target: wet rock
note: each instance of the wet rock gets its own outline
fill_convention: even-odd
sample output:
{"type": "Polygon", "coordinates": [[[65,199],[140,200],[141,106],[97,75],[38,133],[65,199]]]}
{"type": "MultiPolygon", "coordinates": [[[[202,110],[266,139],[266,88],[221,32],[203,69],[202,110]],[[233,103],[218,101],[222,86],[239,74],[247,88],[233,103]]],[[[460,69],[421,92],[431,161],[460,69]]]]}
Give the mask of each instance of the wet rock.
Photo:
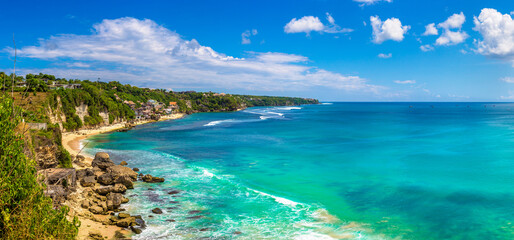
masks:
{"type": "Polygon", "coordinates": [[[169,192],[168,193],[168,194],[173,195],[177,194],[181,192],[180,190],[173,190],[169,192]]]}
{"type": "Polygon", "coordinates": [[[197,216],[185,217],[188,219],[199,219],[205,216],[201,215],[195,215],[197,216]]]}
{"type": "Polygon", "coordinates": [[[239,231],[236,231],[232,234],[239,235],[243,233],[239,231]]]}
{"type": "Polygon", "coordinates": [[[179,203],[179,201],[169,201],[169,203],[175,204],[179,203]]]}
{"type": "Polygon", "coordinates": [[[172,222],[176,222],[176,220],[172,219],[168,219],[165,221],[172,222]]]}
{"type": "Polygon", "coordinates": [[[125,166],[129,164],[125,161],[121,161],[120,165],[123,166],[125,166]]]}
{"type": "Polygon", "coordinates": [[[112,166],[114,166],[114,164],[107,153],[103,152],[97,152],[94,159],[92,162],[92,166],[95,167],[97,167],[104,170],[112,166]]]}
{"type": "Polygon", "coordinates": [[[202,228],[198,231],[204,232],[202,231],[207,231],[210,229],[208,228],[202,228]]]}
{"type": "Polygon", "coordinates": [[[194,210],[187,212],[190,214],[195,214],[203,212],[200,210],[194,210]]]}
{"type": "Polygon", "coordinates": [[[130,217],[130,214],[124,213],[119,213],[118,216],[118,218],[122,219],[125,218],[130,217]]]}
{"type": "Polygon", "coordinates": [[[142,230],[139,228],[138,228],[131,226],[130,229],[136,234],[141,234],[142,230]]]}
{"type": "Polygon", "coordinates": [[[96,182],[96,177],[94,176],[89,176],[82,178],[80,181],[81,186],[86,187],[91,187],[95,186],[95,185],[97,181],[96,182]]]}
{"type": "Polygon", "coordinates": [[[140,171],[139,168],[133,168],[132,170],[136,172],[140,171]]]}
{"type": "Polygon", "coordinates": [[[152,211],[153,213],[158,214],[162,214],[163,213],[161,209],[159,208],[154,208],[152,211]]]}
{"type": "Polygon", "coordinates": [[[128,203],[129,201],[129,199],[124,197],[122,199],[122,203],[128,203]]]}
{"type": "Polygon", "coordinates": [[[142,176],[142,179],[144,182],[151,183],[164,182],[164,178],[156,177],[153,176],[149,174],[142,176]]]}

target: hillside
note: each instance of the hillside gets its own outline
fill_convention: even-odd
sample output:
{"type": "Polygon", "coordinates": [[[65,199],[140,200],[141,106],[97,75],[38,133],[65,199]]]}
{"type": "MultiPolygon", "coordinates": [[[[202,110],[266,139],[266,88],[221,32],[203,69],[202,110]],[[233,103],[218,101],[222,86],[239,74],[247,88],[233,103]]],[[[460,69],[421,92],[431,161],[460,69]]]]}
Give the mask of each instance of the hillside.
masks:
{"type": "MultiPolygon", "coordinates": [[[[41,122],[51,124],[59,124],[63,129],[68,131],[121,122],[150,119],[157,120],[162,116],[174,113],[216,112],[233,111],[255,106],[286,106],[306,104],[317,104],[319,100],[302,98],[263,96],[237,95],[220,93],[187,91],[183,92],[176,92],[158,89],[141,88],[117,82],[94,82],[87,80],[68,80],[41,73],[39,75],[27,74],[26,78],[16,77],[15,87],[17,103],[25,110],[25,117],[28,122],[41,122]]],[[[0,73],[5,78],[9,78],[6,74],[0,73]]],[[[10,89],[10,85],[5,88],[10,89]]]]}

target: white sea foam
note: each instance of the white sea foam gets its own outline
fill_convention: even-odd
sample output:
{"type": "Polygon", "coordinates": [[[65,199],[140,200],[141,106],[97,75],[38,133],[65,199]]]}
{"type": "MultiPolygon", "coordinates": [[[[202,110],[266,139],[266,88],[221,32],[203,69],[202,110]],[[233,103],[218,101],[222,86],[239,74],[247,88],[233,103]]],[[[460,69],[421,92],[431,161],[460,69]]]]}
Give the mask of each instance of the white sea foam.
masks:
{"type": "Polygon", "coordinates": [[[230,119],[228,120],[220,120],[212,121],[204,125],[205,126],[214,126],[222,123],[224,122],[228,122],[232,120],[230,119]]]}
{"type": "Polygon", "coordinates": [[[276,196],[266,193],[256,190],[249,188],[251,190],[259,194],[273,198],[276,202],[283,204],[288,206],[295,207],[301,203],[295,202],[293,201],[288,199],[276,196]]]}
{"type": "Polygon", "coordinates": [[[301,107],[279,107],[276,109],[285,110],[299,110],[303,108],[301,107]]]}
{"type": "Polygon", "coordinates": [[[203,169],[203,176],[206,176],[211,178],[214,177],[214,174],[205,169],[203,169]]]}

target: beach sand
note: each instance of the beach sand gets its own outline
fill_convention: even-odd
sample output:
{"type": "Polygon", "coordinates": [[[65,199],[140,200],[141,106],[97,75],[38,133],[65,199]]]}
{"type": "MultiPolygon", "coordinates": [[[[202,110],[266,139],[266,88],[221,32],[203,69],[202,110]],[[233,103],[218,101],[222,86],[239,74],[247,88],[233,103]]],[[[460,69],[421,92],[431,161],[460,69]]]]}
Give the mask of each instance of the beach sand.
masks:
{"type": "MultiPolygon", "coordinates": [[[[107,126],[104,126],[93,129],[87,129],[71,132],[63,133],[62,138],[62,143],[65,148],[72,156],[76,156],[78,154],[85,156],[85,163],[90,165],[93,159],[92,157],[82,153],[82,149],[81,141],[93,135],[115,131],[120,129],[125,128],[125,123],[118,123],[107,126]]],[[[93,232],[101,234],[105,239],[114,239],[115,232],[118,231],[122,232],[126,236],[130,236],[131,232],[119,227],[111,225],[104,225],[100,222],[94,221],[87,217],[83,216],[85,211],[80,206],[80,201],[77,200],[69,203],[72,212],[77,213],[83,213],[81,214],[77,214],[77,216],[81,222],[78,235],[78,239],[90,239],[89,234],[93,232]]],[[[158,121],[162,121],[182,118],[186,115],[181,113],[179,114],[174,114],[162,117],[158,121]]],[[[136,125],[140,125],[157,121],[138,121],[140,122],[133,123],[136,125]]],[[[97,219],[102,219],[111,216],[97,215],[92,215],[97,219]]],[[[78,184],[77,187],[77,193],[80,193],[85,189],[78,184]]],[[[77,169],[81,169],[82,167],[72,164],[77,169]]]]}

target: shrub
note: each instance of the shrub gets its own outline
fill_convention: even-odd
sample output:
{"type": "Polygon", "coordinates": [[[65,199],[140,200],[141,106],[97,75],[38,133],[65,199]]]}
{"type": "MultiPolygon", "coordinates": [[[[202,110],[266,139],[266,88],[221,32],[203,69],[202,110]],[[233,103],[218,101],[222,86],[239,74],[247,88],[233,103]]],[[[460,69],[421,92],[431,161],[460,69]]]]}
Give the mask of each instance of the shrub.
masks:
{"type": "Polygon", "coordinates": [[[72,239],[76,238],[80,223],[76,217],[69,221],[67,215],[69,210],[67,207],[53,208],[52,200],[44,195],[44,188],[37,182],[36,173],[35,162],[24,155],[24,148],[27,144],[22,135],[15,130],[20,122],[19,108],[13,106],[13,102],[11,98],[7,96],[1,96],[0,99],[0,239],[72,239]]]}

